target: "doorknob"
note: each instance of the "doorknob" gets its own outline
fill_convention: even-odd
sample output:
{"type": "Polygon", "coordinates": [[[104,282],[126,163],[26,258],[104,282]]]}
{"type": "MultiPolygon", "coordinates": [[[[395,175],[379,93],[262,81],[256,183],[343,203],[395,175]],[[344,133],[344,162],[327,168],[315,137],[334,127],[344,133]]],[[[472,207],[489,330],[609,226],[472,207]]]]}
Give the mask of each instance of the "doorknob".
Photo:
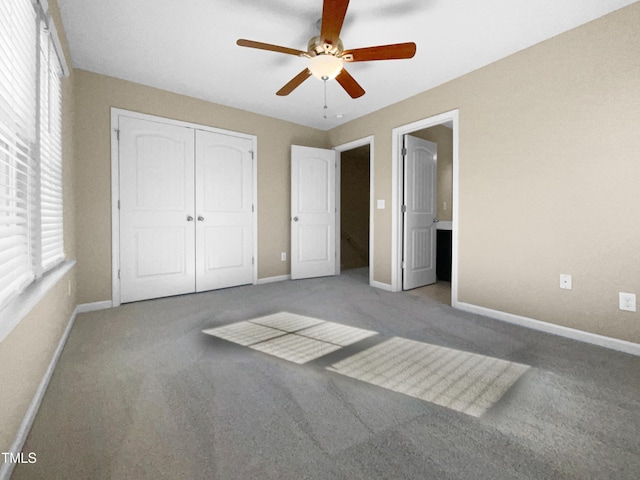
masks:
{"type": "Polygon", "coordinates": [[[191,222],[189,221],[193,221],[193,217],[190,215],[189,215],[186,217],[187,221],[191,222]]]}
{"type": "Polygon", "coordinates": [[[435,218],[433,219],[433,223],[438,223],[439,221],[439,219],[435,218]]]}
{"type": "Polygon", "coordinates": [[[201,222],[204,221],[204,217],[203,216],[199,216],[198,215],[197,220],[201,222]]]}
{"type": "Polygon", "coordinates": [[[293,221],[296,222],[300,219],[296,216],[294,218],[293,216],[293,221]]]}

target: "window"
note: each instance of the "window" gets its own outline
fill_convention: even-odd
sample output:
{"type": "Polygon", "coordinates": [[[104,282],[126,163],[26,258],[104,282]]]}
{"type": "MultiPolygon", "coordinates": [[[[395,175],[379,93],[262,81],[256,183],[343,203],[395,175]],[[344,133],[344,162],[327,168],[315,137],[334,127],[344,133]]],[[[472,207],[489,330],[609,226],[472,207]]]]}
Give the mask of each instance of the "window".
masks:
{"type": "Polygon", "coordinates": [[[40,260],[41,268],[45,271],[58,264],[64,258],[63,245],[62,172],[61,133],[61,99],[60,68],[51,39],[42,23],[41,39],[46,40],[40,42],[41,59],[40,64],[40,106],[39,125],[40,147],[40,234],[41,256],[40,260]]]}
{"type": "Polygon", "coordinates": [[[1,0],[0,5],[0,310],[27,285],[63,260],[61,124],[61,86],[60,77],[62,69],[57,53],[55,32],[49,32],[47,16],[43,12],[47,4],[42,0],[34,6],[30,0],[1,0]]]}

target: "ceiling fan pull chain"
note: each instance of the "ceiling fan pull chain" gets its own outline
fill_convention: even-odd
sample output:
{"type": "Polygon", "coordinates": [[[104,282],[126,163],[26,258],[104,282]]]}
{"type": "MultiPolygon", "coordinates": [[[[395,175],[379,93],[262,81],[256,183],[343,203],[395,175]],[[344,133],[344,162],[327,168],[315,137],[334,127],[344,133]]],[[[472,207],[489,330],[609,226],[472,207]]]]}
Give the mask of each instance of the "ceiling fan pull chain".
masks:
{"type": "Polygon", "coordinates": [[[327,89],[326,89],[328,77],[324,76],[322,78],[324,85],[324,117],[326,120],[327,116],[327,97],[326,93],[327,89]]]}

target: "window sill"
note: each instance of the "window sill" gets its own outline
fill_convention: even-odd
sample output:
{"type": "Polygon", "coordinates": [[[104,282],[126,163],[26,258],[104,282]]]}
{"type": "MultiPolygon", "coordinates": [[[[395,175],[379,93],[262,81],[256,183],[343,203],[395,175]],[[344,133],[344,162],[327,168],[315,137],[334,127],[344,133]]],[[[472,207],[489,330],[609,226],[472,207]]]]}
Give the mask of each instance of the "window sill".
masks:
{"type": "Polygon", "coordinates": [[[2,342],[9,334],[30,312],[58,282],[65,275],[69,272],[76,262],[75,260],[61,262],[62,263],[48,272],[41,278],[35,281],[30,285],[18,296],[3,309],[0,312],[0,342],[2,342]]]}

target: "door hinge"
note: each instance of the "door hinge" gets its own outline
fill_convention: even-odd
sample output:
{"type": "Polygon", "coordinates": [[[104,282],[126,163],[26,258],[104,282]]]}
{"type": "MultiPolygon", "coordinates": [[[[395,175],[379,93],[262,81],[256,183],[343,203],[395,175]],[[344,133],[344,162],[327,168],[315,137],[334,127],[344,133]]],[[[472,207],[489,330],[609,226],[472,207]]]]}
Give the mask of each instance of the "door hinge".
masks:
{"type": "Polygon", "coordinates": [[[407,150],[404,146],[401,151],[401,155],[406,156],[407,154],[407,150]]]}
{"type": "Polygon", "coordinates": [[[252,257],[252,265],[255,265],[255,257],[252,257]]]}
{"type": "Polygon", "coordinates": [[[118,270],[118,279],[122,278],[121,277],[121,272],[119,268],[118,270]]]}
{"type": "Polygon", "coordinates": [[[248,152],[251,154],[251,158],[253,161],[254,157],[254,152],[255,151],[251,150],[248,152]]]}
{"type": "Polygon", "coordinates": [[[406,205],[402,205],[401,207],[401,211],[402,213],[406,213],[407,211],[407,207],[406,205]]]}
{"type": "Polygon", "coordinates": [[[255,211],[254,206],[255,208],[254,204],[252,204],[251,211],[254,212],[255,211]]]}
{"type": "Polygon", "coordinates": [[[406,262],[404,261],[402,261],[402,269],[406,269],[406,262]]]}
{"type": "Polygon", "coordinates": [[[120,200],[117,201],[117,207],[119,211],[121,208],[120,200]]]}
{"type": "Polygon", "coordinates": [[[117,140],[118,141],[119,141],[120,131],[119,129],[115,129],[117,140]]]}

